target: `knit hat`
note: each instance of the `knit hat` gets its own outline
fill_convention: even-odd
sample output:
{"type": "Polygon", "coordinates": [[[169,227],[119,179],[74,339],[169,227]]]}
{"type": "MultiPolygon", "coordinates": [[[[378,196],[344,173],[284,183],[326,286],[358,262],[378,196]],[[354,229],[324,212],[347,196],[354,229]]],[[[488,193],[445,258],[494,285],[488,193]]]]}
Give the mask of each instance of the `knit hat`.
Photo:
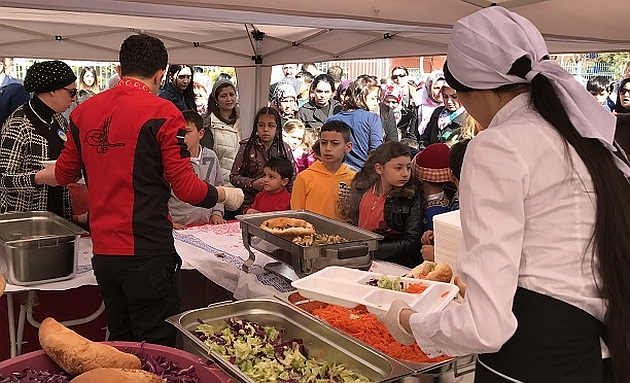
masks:
{"type": "Polygon", "coordinates": [[[65,62],[59,61],[44,61],[32,65],[27,71],[24,82],[24,87],[28,92],[43,93],[58,90],[76,81],[77,77],[69,66],[65,62]]]}
{"type": "Polygon", "coordinates": [[[297,99],[297,94],[293,86],[292,86],[287,83],[282,83],[284,84],[279,84],[276,90],[276,101],[280,101],[285,98],[290,97],[294,97],[292,98],[297,99]]]}
{"type": "Polygon", "coordinates": [[[225,86],[230,86],[234,88],[235,90],[235,85],[229,80],[225,79],[221,79],[216,81],[213,86],[211,95],[216,99],[218,95],[219,89],[221,89],[225,86]]]}
{"type": "Polygon", "coordinates": [[[450,180],[450,174],[449,161],[450,149],[445,143],[436,143],[430,145],[416,155],[412,161],[414,174],[419,180],[436,183],[449,182],[450,180]]]}

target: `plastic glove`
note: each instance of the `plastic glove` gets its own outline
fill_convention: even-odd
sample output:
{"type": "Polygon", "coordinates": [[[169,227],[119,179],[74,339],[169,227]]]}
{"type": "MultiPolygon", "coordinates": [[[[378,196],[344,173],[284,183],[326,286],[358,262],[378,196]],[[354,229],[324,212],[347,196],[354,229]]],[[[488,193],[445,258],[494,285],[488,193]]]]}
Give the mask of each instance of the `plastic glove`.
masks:
{"type": "Polygon", "coordinates": [[[236,210],[243,204],[244,198],[244,194],[242,190],[243,189],[231,187],[217,186],[217,189],[222,188],[225,194],[225,199],[222,201],[217,201],[223,203],[227,209],[232,211],[236,210]]]}
{"type": "Polygon", "coordinates": [[[411,309],[407,303],[401,300],[394,300],[391,304],[390,309],[385,313],[378,316],[378,320],[385,324],[390,333],[396,341],[404,345],[411,345],[416,342],[414,336],[406,331],[400,323],[400,313],[405,309],[411,309]]]}

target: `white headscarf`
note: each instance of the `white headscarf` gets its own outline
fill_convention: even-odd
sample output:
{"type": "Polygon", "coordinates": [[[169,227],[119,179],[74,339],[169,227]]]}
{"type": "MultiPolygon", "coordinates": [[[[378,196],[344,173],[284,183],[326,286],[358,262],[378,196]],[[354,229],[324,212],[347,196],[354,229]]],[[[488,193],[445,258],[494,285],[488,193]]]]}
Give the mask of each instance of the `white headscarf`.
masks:
{"type": "MultiPolygon", "coordinates": [[[[478,90],[486,90],[495,89],[505,85],[531,82],[532,78],[539,73],[545,76],[555,89],[573,125],[582,137],[599,139],[613,154],[617,149],[613,146],[616,120],[612,114],[604,109],[586,89],[555,61],[543,58],[549,55],[547,47],[541,34],[530,21],[519,15],[499,6],[493,6],[476,12],[457,21],[454,26],[447,52],[448,68],[455,79],[467,87],[478,90]],[[524,78],[507,74],[515,61],[522,56],[529,58],[532,64],[532,70],[524,78]]],[[[617,167],[630,178],[630,167],[614,154],[617,167]]]]}

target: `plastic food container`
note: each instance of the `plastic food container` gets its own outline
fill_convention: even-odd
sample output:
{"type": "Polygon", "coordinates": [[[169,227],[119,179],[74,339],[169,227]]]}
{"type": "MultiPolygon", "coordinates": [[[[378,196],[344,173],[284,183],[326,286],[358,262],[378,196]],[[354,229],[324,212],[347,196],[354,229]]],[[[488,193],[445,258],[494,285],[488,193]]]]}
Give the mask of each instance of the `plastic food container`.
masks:
{"type": "MultiPolygon", "coordinates": [[[[379,279],[383,274],[340,267],[331,266],[313,274],[293,282],[292,286],[296,288],[303,297],[348,308],[353,308],[359,305],[365,305],[369,312],[378,315],[388,311],[392,301],[399,299],[405,301],[414,311],[426,313],[441,311],[454,299],[460,289],[454,284],[410,278],[399,278],[405,287],[411,284],[420,284],[427,287],[422,293],[412,293],[390,290],[366,284],[373,279],[379,279]]],[[[392,280],[398,276],[386,276],[392,280]]]]}
{"type": "Polygon", "coordinates": [[[38,211],[36,212],[17,212],[0,214],[0,272],[6,276],[8,283],[19,285],[29,285],[70,279],[76,274],[78,255],[78,240],[82,234],[88,233],[75,224],[49,212],[38,211]]]}
{"type": "MultiPolygon", "coordinates": [[[[229,377],[221,370],[215,366],[208,366],[204,365],[205,360],[188,352],[177,349],[164,346],[151,344],[134,342],[103,342],[123,351],[132,351],[139,354],[143,349],[144,355],[156,356],[162,356],[176,363],[183,369],[193,365],[200,382],[206,383],[211,383],[230,382],[229,377]]],[[[62,371],[60,367],[56,365],[54,361],[47,356],[43,350],[39,350],[22,355],[0,362],[0,375],[5,378],[14,372],[20,372],[27,368],[38,370],[48,370],[52,372],[57,372],[62,371]]]]}

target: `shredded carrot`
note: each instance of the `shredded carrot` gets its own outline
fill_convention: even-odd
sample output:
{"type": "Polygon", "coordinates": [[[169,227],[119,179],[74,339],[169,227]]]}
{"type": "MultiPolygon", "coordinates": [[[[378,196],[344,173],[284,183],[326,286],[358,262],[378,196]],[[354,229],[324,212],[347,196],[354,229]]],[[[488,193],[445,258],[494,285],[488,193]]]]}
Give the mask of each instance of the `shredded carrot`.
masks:
{"type": "Polygon", "coordinates": [[[379,322],[375,315],[370,313],[364,308],[349,309],[334,305],[329,305],[323,308],[315,308],[307,311],[325,321],[334,327],[362,341],[394,358],[421,363],[442,361],[451,357],[447,356],[441,356],[434,358],[429,358],[422,351],[416,343],[410,346],[405,346],[395,341],[383,323],[379,322]]]}
{"type": "Polygon", "coordinates": [[[425,291],[428,287],[428,285],[424,285],[420,283],[410,283],[404,291],[408,293],[420,294],[421,293],[425,291]]]}
{"type": "Polygon", "coordinates": [[[449,293],[451,291],[447,290],[445,291],[441,294],[441,298],[442,298],[446,297],[449,293]]]}

